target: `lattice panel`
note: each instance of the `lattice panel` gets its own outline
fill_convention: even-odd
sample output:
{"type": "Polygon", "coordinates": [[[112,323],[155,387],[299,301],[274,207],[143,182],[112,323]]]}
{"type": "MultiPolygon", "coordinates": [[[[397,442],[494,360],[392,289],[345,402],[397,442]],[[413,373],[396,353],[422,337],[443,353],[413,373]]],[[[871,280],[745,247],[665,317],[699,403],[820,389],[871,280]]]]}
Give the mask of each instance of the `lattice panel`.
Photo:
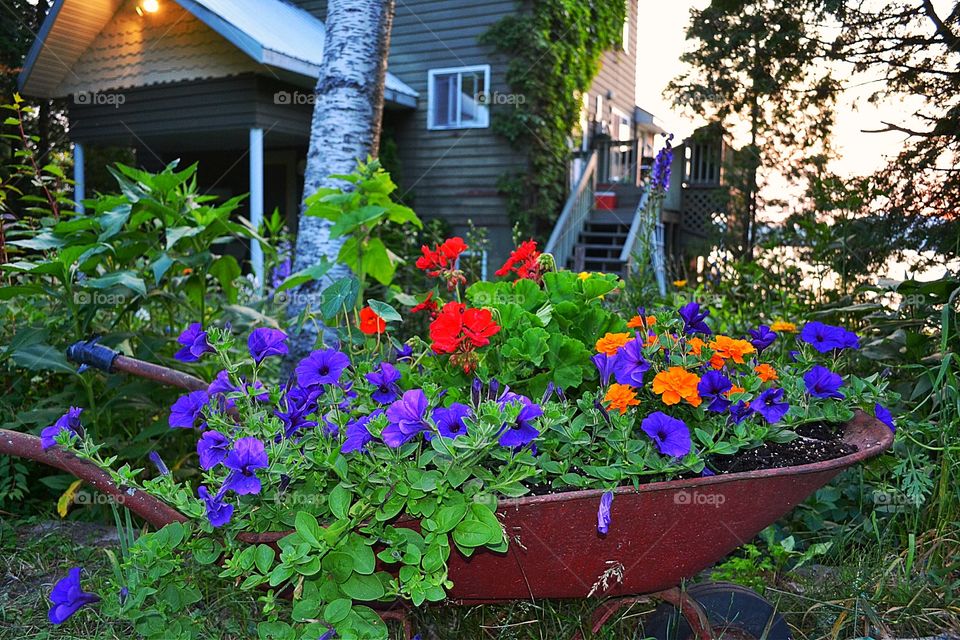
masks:
{"type": "Polygon", "coordinates": [[[719,204],[718,199],[713,189],[692,189],[688,188],[683,190],[681,217],[684,232],[694,234],[701,237],[712,235],[716,228],[714,224],[726,218],[719,204]]]}

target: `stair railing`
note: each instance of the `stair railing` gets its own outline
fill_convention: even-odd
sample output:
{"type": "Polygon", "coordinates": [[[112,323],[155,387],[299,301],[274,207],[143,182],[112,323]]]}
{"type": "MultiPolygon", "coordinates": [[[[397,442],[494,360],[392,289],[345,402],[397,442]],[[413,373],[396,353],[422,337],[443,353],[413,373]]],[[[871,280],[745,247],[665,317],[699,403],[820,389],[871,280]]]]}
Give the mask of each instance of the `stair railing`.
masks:
{"type": "Polygon", "coordinates": [[[553,254],[558,268],[564,268],[573,254],[573,249],[585,225],[593,206],[596,186],[598,157],[597,151],[592,151],[585,165],[581,175],[568,198],[543,252],[553,254]]]}
{"type": "Polygon", "coordinates": [[[629,231],[619,258],[624,267],[624,277],[628,276],[637,267],[636,260],[638,256],[643,260],[649,260],[654,272],[660,294],[665,296],[666,290],[664,248],[664,228],[660,216],[660,206],[662,206],[662,196],[651,202],[651,188],[644,189],[634,214],[629,231]]]}

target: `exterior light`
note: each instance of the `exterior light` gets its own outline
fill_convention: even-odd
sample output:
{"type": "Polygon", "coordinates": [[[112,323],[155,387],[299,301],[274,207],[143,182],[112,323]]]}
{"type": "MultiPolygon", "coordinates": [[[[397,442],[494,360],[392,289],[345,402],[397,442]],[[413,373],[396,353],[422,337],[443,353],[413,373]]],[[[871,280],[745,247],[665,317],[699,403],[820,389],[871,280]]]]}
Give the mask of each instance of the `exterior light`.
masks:
{"type": "Polygon", "coordinates": [[[140,5],[145,13],[156,13],[159,9],[159,0],[143,0],[140,5]]]}

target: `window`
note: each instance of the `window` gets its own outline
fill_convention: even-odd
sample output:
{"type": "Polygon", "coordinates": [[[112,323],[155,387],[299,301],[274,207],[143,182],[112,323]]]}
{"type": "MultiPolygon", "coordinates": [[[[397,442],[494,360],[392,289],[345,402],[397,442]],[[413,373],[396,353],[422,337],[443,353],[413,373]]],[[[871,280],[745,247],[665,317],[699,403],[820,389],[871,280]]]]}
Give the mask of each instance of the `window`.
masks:
{"type": "Polygon", "coordinates": [[[490,72],[490,65],[429,70],[428,75],[428,129],[484,128],[489,126],[489,97],[488,93],[490,72]]]}
{"type": "Polygon", "coordinates": [[[623,25],[622,32],[621,47],[625,54],[629,52],[630,19],[631,15],[631,0],[626,0],[625,19],[623,25]]]}

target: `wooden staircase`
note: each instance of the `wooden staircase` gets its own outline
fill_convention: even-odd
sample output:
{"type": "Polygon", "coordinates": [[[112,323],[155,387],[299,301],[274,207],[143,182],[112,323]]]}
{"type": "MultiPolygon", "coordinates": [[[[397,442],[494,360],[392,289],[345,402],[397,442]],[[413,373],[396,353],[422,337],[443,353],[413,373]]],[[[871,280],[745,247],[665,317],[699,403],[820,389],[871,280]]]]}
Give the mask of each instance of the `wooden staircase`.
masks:
{"type": "Polygon", "coordinates": [[[630,231],[643,190],[633,185],[597,185],[597,191],[609,191],[617,194],[617,207],[613,210],[599,210],[591,206],[583,227],[578,236],[572,252],[565,266],[569,269],[579,272],[586,271],[623,274],[627,266],[625,261],[621,259],[625,246],[629,239],[630,231]]]}

